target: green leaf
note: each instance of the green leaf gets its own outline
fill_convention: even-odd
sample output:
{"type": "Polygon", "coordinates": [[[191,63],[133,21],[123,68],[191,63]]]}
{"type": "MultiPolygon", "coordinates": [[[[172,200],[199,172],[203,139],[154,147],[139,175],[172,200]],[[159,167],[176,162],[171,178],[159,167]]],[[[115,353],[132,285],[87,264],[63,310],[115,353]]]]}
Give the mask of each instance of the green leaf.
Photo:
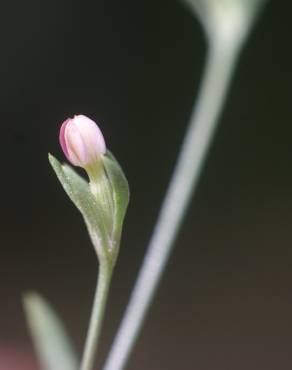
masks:
{"type": "Polygon", "coordinates": [[[115,239],[119,243],[120,238],[124,219],[126,211],[128,206],[129,200],[129,186],[126,178],[123,171],[115,158],[108,150],[106,154],[103,158],[103,162],[105,169],[107,175],[111,185],[113,195],[114,205],[114,218],[113,234],[115,239]]]}
{"type": "Polygon", "coordinates": [[[72,345],[61,321],[52,308],[41,296],[36,293],[26,293],[23,301],[26,317],[36,352],[38,356],[42,370],[77,370],[78,366],[78,361],[72,345]]]}
{"type": "Polygon", "coordinates": [[[92,242],[96,249],[99,258],[110,258],[113,263],[118,253],[123,222],[129,201],[129,188],[128,183],[120,166],[112,154],[108,151],[103,158],[103,174],[93,179],[90,185],[69,166],[60,164],[58,160],[49,154],[49,160],[58,178],[69,197],[82,214],[88,229],[92,242]]]}
{"type": "Polygon", "coordinates": [[[83,217],[93,244],[98,252],[98,256],[101,257],[108,253],[107,252],[109,243],[109,236],[108,234],[109,226],[106,222],[108,218],[104,216],[104,211],[102,207],[95,199],[90,190],[89,184],[68,165],[61,165],[59,161],[51,155],[49,155],[49,160],[54,170],[66,193],[81,213],[83,217]]]}

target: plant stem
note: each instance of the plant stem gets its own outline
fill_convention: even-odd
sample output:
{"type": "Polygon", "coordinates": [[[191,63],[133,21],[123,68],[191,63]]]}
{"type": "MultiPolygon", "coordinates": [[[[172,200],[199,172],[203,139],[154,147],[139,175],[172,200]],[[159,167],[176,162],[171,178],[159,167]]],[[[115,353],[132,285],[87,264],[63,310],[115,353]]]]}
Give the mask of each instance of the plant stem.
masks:
{"type": "Polygon", "coordinates": [[[93,367],[99,340],[100,336],[101,329],[104,316],[107,299],[112,275],[112,267],[110,263],[104,259],[100,259],[98,278],[91,316],[88,331],[82,359],[81,363],[80,370],[92,370],[93,367]]]}
{"type": "Polygon", "coordinates": [[[222,109],[235,66],[239,49],[234,44],[230,46],[216,40],[211,43],[200,91],[196,105],[191,115],[190,121],[180,153],[163,204],[141,269],[120,327],[104,367],[103,370],[122,370],[125,366],[136,339],[142,326],[145,316],[150,305],[166,264],[184,216],[189,205],[192,194],[195,189],[212,139],[217,125],[218,119],[222,109]]]}

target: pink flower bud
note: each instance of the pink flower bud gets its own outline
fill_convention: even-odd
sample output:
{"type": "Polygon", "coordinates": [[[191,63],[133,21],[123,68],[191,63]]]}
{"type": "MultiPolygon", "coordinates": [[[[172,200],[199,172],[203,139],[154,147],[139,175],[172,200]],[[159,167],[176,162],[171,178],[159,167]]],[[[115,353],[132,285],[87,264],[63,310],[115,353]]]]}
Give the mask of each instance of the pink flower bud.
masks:
{"type": "Polygon", "coordinates": [[[70,118],[63,122],[60,130],[59,139],[62,149],[67,158],[73,165],[85,168],[100,162],[101,157],[106,151],[106,145],[102,134],[96,123],[84,115],[77,115],[72,119],[70,118]]]}

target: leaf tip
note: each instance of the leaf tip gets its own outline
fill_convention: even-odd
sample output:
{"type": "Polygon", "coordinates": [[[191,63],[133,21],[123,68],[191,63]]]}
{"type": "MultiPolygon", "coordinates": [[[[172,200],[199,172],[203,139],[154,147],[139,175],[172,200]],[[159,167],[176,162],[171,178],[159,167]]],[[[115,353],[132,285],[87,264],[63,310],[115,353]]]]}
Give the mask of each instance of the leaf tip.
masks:
{"type": "Polygon", "coordinates": [[[29,305],[31,301],[35,300],[38,295],[35,291],[27,291],[22,294],[22,300],[24,304],[25,305],[29,305]]]}
{"type": "Polygon", "coordinates": [[[54,167],[54,164],[55,166],[57,162],[58,164],[58,160],[50,153],[48,153],[48,159],[51,165],[54,167]]]}
{"type": "Polygon", "coordinates": [[[24,293],[23,292],[22,298],[23,306],[26,314],[28,315],[38,306],[42,303],[42,299],[40,295],[37,292],[33,291],[28,291],[24,293]]]}

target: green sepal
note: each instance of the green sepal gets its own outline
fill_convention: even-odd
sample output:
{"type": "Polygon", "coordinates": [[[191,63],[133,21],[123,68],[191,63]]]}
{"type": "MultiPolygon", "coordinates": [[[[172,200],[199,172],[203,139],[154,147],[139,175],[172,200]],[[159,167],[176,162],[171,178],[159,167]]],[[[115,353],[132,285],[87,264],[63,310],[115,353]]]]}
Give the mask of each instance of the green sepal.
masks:
{"type": "Polygon", "coordinates": [[[42,370],[78,370],[78,360],[68,334],[67,334],[62,322],[53,309],[39,294],[33,292],[31,293],[26,293],[23,298],[24,309],[27,322],[33,342],[42,370]]]}
{"type": "Polygon", "coordinates": [[[107,217],[104,217],[104,212],[102,207],[93,196],[90,190],[89,184],[68,165],[66,164],[61,164],[56,158],[49,154],[49,160],[54,170],[66,193],[81,213],[85,222],[92,242],[100,258],[107,255],[109,242],[109,225],[106,224],[107,217]]]}
{"type": "Polygon", "coordinates": [[[115,241],[115,245],[112,247],[113,251],[117,253],[121,236],[122,228],[124,219],[129,202],[130,195],[128,182],[118,162],[110,151],[107,151],[105,156],[103,158],[103,163],[105,170],[107,176],[111,187],[114,206],[113,223],[113,240],[115,241]]]}
{"type": "Polygon", "coordinates": [[[98,176],[94,177],[91,185],[73,170],[69,165],[60,163],[56,158],[49,154],[49,160],[54,170],[66,193],[81,213],[87,226],[88,231],[99,258],[109,258],[113,263],[118,253],[121,236],[123,222],[129,201],[129,187],[125,176],[118,162],[108,150],[106,154],[102,158],[103,172],[98,176]],[[93,187],[99,191],[94,195],[92,192],[93,187]]]}

